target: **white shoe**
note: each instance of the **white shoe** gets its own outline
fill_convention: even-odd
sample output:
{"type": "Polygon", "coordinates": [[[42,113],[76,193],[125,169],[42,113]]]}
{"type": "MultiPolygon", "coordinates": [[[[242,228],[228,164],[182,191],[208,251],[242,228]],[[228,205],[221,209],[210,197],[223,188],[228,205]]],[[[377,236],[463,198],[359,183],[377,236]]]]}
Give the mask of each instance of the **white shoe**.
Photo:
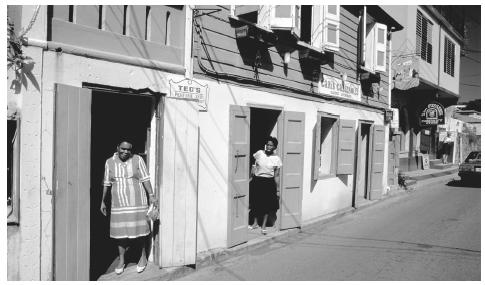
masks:
{"type": "Polygon", "coordinates": [[[119,275],[123,273],[125,265],[124,265],[120,268],[115,268],[115,273],[119,275]]]}
{"type": "Polygon", "coordinates": [[[137,265],[137,271],[138,273],[142,273],[145,269],[147,265],[146,263],[144,266],[141,266],[137,265]]]}

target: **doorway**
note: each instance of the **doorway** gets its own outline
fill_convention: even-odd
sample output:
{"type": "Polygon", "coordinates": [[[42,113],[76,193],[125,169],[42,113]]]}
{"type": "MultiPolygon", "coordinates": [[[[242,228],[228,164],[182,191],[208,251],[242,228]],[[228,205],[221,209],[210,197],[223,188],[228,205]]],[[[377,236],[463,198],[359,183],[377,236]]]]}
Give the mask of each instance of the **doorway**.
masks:
{"type": "Polygon", "coordinates": [[[356,167],[355,175],[354,188],[353,207],[357,207],[361,204],[366,200],[369,200],[369,169],[371,165],[369,160],[370,154],[370,139],[371,129],[372,123],[360,121],[359,124],[359,130],[357,134],[357,138],[356,167]]]}
{"type": "MultiPolygon", "coordinates": [[[[93,90],[91,109],[91,174],[90,201],[91,205],[90,216],[90,280],[97,280],[101,275],[113,271],[117,264],[118,252],[116,241],[109,236],[109,209],[111,202],[111,197],[108,191],[105,203],[108,208],[108,217],[103,216],[99,210],[101,202],[103,188],[102,184],[105,161],[115,153],[117,145],[121,140],[127,140],[133,143],[133,153],[139,155],[144,158],[148,168],[150,168],[149,153],[155,149],[150,146],[151,128],[151,123],[159,101],[155,96],[93,90]]],[[[127,265],[138,261],[140,250],[130,251],[130,247],[126,253],[127,265]]]]}
{"type": "MultiPolygon", "coordinates": [[[[271,109],[256,107],[250,107],[250,157],[248,166],[250,171],[255,162],[253,155],[255,153],[259,150],[263,150],[267,139],[269,136],[276,137],[279,143],[275,153],[282,159],[282,126],[282,111],[280,110],[271,109]]],[[[276,228],[276,223],[279,211],[272,213],[268,216],[267,225],[269,231],[272,227],[276,228]]],[[[248,212],[248,224],[252,225],[255,218],[260,226],[262,225],[262,217],[255,217],[251,211],[248,212]]],[[[250,230],[248,239],[251,239],[259,236],[260,230],[250,230]]],[[[249,192],[249,202],[251,199],[251,189],[249,192]]]]}

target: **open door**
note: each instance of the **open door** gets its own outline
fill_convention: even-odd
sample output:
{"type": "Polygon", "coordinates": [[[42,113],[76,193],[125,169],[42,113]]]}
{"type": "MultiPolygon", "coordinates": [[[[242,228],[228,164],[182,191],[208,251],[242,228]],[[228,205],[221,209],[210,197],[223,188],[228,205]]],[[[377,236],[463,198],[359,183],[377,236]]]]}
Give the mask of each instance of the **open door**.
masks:
{"type": "Polygon", "coordinates": [[[281,172],[282,180],[281,184],[280,219],[280,229],[287,229],[301,226],[302,198],[303,169],[304,147],[304,126],[305,114],[301,112],[294,112],[286,111],[284,114],[284,124],[283,156],[282,158],[283,164],[281,172]]]}
{"type": "Polygon", "coordinates": [[[383,189],[384,154],[385,134],[384,130],[384,126],[380,125],[373,125],[371,129],[372,137],[371,145],[372,147],[371,158],[370,179],[369,183],[370,195],[370,200],[377,200],[381,198],[383,189]]]}
{"type": "Polygon", "coordinates": [[[248,166],[250,161],[250,107],[242,106],[230,105],[229,145],[229,172],[228,176],[229,180],[229,200],[228,209],[229,213],[228,217],[228,247],[230,247],[246,242],[248,238],[247,234],[248,218],[248,209],[249,181],[250,175],[248,166]]]}
{"type": "Polygon", "coordinates": [[[54,279],[75,281],[80,280],[89,280],[90,248],[90,160],[91,112],[91,90],[64,85],[56,84],[55,107],[54,179],[55,183],[54,200],[54,242],[54,279]]]}

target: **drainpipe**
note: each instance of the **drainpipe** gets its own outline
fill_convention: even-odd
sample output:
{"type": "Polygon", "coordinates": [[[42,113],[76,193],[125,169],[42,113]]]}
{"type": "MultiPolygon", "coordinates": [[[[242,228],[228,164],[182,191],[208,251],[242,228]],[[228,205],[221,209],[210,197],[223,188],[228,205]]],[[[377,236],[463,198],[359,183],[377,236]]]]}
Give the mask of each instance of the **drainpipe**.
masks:
{"type": "Polygon", "coordinates": [[[389,43],[388,62],[389,76],[388,83],[389,81],[388,92],[388,107],[391,108],[391,93],[392,87],[392,67],[391,69],[392,63],[392,31],[394,27],[391,27],[391,30],[389,33],[389,43]]]}
{"type": "Polygon", "coordinates": [[[363,16],[362,14],[363,19],[362,21],[363,25],[362,30],[363,34],[362,35],[362,62],[359,64],[363,64],[364,68],[365,66],[366,45],[366,18],[367,10],[365,4],[363,10],[363,16]]]}

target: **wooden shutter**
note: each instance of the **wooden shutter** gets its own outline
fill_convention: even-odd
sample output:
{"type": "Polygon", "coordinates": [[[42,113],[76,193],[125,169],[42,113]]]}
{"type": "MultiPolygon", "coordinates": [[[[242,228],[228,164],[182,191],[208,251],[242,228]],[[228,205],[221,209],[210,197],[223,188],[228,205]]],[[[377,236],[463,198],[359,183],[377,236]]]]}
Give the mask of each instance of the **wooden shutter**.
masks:
{"type": "Polygon", "coordinates": [[[375,70],[379,71],[386,72],[386,57],[387,35],[387,26],[379,23],[376,23],[374,27],[375,31],[375,56],[374,54],[375,62],[375,70]]]}
{"type": "Polygon", "coordinates": [[[304,146],[304,124],[305,114],[301,112],[294,112],[286,111],[284,114],[284,123],[283,156],[282,158],[283,164],[281,171],[282,175],[281,184],[280,225],[280,229],[292,228],[301,226],[301,215],[303,172],[304,146]]]}
{"type": "Polygon", "coordinates": [[[372,150],[371,155],[372,155],[371,159],[370,180],[370,200],[377,200],[381,198],[383,189],[384,154],[385,134],[384,130],[384,126],[380,125],[373,125],[371,131],[372,129],[372,139],[371,144],[372,150]]]}
{"type": "Polygon", "coordinates": [[[318,180],[319,176],[320,160],[321,160],[320,156],[321,150],[321,127],[322,115],[319,113],[317,116],[317,120],[315,125],[314,134],[314,149],[313,158],[314,162],[313,167],[313,178],[314,180],[318,180]]]}
{"type": "Polygon", "coordinates": [[[228,176],[229,180],[229,203],[228,208],[229,212],[228,225],[228,248],[243,243],[247,241],[248,211],[248,203],[250,168],[250,111],[249,107],[231,105],[230,110],[229,141],[229,172],[228,176]]]}
{"type": "Polygon", "coordinates": [[[354,164],[355,142],[355,131],[356,129],[354,120],[344,120],[340,119],[339,122],[339,128],[337,148],[337,168],[336,175],[345,174],[354,174],[354,164]]]}
{"type": "Polygon", "coordinates": [[[325,48],[331,50],[338,51],[339,47],[339,41],[340,19],[340,5],[324,5],[324,42],[325,48]]]}
{"type": "Polygon", "coordinates": [[[365,49],[365,66],[368,70],[373,71],[374,71],[374,61],[375,51],[374,53],[375,47],[375,34],[374,23],[370,24],[366,24],[366,28],[365,49]]]}
{"type": "Polygon", "coordinates": [[[54,280],[89,280],[90,250],[90,168],[91,108],[91,90],[58,84],[56,88],[55,101],[55,142],[54,177],[55,181],[54,200],[54,241],[54,280]]]}
{"type": "Polygon", "coordinates": [[[320,50],[323,50],[324,46],[323,45],[323,12],[324,6],[322,5],[313,5],[312,7],[312,11],[311,36],[311,45],[320,50]]]}
{"type": "Polygon", "coordinates": [[[289,30],[298,37],[300,36],[300,29],[301,31],[300,25],[301,9],[300,5],[276,5],[271,8],[271,28],[274,29],[289,30]]]}
{"type": "Polygon", "coordinates": [[[258,25],[264,28],[269,29],[271,28],[271,24],[270,26],[271,20],[271,16],[272,6],[270,5],[261,5],[259,6],[258,15],[258,25]]]}

